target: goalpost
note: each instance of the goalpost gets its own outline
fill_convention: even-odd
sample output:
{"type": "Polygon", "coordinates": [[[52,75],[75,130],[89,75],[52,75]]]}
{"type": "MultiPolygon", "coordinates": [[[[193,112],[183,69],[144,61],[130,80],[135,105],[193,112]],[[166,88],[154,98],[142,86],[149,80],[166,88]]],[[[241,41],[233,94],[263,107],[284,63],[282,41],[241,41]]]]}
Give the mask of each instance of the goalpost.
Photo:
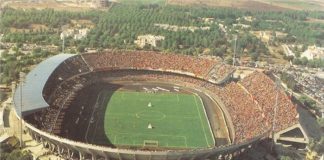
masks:
{"type": "Polygon", "coordinates": [[[154,140],[144,140],[143,146],[146,147],[158,147],[158,141],[154,140]]]}

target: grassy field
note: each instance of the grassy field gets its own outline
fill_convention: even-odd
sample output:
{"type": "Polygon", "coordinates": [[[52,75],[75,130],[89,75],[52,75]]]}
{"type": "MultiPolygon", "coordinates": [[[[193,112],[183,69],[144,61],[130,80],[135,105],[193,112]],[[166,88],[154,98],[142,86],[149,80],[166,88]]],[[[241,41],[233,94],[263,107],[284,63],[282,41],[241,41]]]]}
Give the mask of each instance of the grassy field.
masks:
{"type": "Polygon", "coordinates": [[[148,145],[171,148],[198,148],[214,146],[215,142],[201,101],[199,97],[195,95],[170,93],[154,93],[132,92],[126,92],[118,91],[113,94],[108,103],[105,114],[104,127],[106,135],[112,144],[119,146],[134,146],[141,147],[148,145]],[[149,123],[154,128],[148,129],[149,123]],[[152,103],[150,108],[148,103],[152,103]]]}
{"type": "Polygon", "coordinates": [[[136,4],[163,4],[167,1],[165,0],[115,0],[120,3],[134,4],[138,3],[136,4]]]}

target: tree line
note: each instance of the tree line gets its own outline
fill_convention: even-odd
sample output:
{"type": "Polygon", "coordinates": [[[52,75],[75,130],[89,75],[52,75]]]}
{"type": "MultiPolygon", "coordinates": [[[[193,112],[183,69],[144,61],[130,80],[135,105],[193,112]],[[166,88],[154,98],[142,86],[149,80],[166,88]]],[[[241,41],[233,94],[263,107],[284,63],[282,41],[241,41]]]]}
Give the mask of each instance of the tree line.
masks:
{"type": "Polygon", "coordinates": [[[62,31],[62,26],[69,24],[71,20],[90,20],[96,25],[85,38],[81,40],[75,40],[72,38],[66,38],[66,47],[77,47],[81,52],[85,48],[93,48],[140,49],[133,43],[139,35],[151,34],[164,36],[166,38],[156,47],[146,46],[144,50],[154,50],[187,54],[193,55],[198,54],[205,53],[222,57],[231,56],[233,49],[233,34],[238,35],[238,52],[242,55],[247,54],[253,61],[257,60],[263,55],[267,55],[268,51],[266,45],[248,31],[268,30],[288,33],[287,37],[278,40],[279,42],[290,43],[315,44],[319,46],[323,46],[324,40],[323,23],[309,23],[305,21],[309,18],[313,18],[324,19],[323,12],[317,11],[312,12],[308,11],[286,11],[274,12],[248,11],[226,8],[190,7],[154,4],[116,4],[108,11],[93,10],[80,12],[56,11],[52,9],[37,10],[33,9],[27,10],[17,10],[9,8],[5,8],[1,16],[0,25],[0,31],[4,33],[3,42],[21,43],[52,44],[58,46],[62,44],[59,35],[62,31]],[[155,23],[182,26],[210,27],[210,30],[197,30],[194,32],[184,30],[175,32],[167,30],[154,26],[155,23]],[[49,28],[45,30],[31,30],[28,32],[12,32],[10,28],[16,28],[20,29],[29,28],[31,24],[42,24],[49,28]],[[238,23],[250,25],[251,29],[237,29],[233,27],[233,23],[238,23]],[[207,24],[200,18],[214,18],[215,23],[207,24]],[[219,24],[227,26],[226,34],[220,29],[219,24]],[[244,20],[243,16],[251,16],[253,21],[244,20]]]}

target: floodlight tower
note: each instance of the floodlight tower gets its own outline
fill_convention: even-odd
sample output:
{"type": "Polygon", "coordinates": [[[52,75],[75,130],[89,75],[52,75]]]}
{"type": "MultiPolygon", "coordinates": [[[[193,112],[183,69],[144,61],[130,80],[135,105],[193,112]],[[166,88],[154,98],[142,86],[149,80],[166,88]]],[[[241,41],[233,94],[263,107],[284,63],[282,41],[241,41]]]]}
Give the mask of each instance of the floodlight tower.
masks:
{"type": "Polygon", "coordinates": [[[65,34],[63,34],[63,38],[62,49],[62,53],[64,53],[65,41],[65,34]]]}
{"type": "Polygon", "coordinates": [[[234,49],[233,62],[233,66],[235,66],[236,53],[237,39],[238,38],[237,35],[234,35],[234,49]]]}
{"type": "Polygon", "coordinates": [[[278,99],[280,88],[280,81],[278,77],[276,77],[276,97],[275,102],[273,115],[272,128],[272,132],[273,146],[272,144],[271,150],[272,150],[275,143],[275,133],[276,125],[276,121],[278,106],[278,99]]]}
{"type": "Polygon", "coordinates": [[[23,137],[22,139],[23,128],[22,123],[23,117],[22,113],[23,114],[22,110],[23,106],[23,101],[22,92],[22,88],[24,83],[25,73],[21,72],[19,73],[20,87],[20,148],[24,147],[23,146],[23,137]]]}

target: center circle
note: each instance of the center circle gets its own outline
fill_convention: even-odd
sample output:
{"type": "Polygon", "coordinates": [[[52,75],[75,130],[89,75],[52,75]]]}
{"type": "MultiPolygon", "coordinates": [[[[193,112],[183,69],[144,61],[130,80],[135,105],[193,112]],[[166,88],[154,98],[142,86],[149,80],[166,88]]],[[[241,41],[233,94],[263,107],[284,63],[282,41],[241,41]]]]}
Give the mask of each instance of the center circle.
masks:
{"type": "Polygon", "coordinates": [[[142,111],[137,113],[136,112],[136,117],[139,118],[143,119],[144,120],[161,120],[165,118],[166,116],[166,115],[159,111],[142,111]]]}

